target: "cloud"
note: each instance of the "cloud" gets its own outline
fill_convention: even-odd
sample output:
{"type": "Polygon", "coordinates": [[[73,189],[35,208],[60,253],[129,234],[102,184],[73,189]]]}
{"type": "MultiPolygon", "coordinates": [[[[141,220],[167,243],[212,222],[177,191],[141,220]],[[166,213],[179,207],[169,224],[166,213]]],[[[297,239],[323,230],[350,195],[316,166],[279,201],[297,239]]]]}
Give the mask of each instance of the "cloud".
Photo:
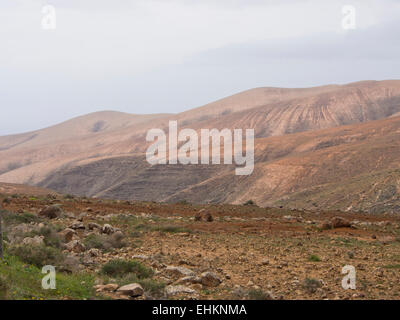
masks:
{"type": "Polygon", "coordinates": [[[386,77],[394,77],[400,51],[396,37],[399,33],[400,4],[393,0],[354,0],[350,1],[290,0],[206,0],[202,1],[192,0],[51,0],[57,11],[57,29],[53,31],[41,30],[42,8],[49,1],[39,0],[2,0],[0,4],[0,39],[2,47],[0,54],[0,104],[6,117],[0,120],[0,134],[30,130],[51,124],[79,114],[104,109],[112,109],[135,113],[148,112],[178,112],[254,86],[300,86],[386,77]],[[357,29],[346,33],[341,27],[342,5],[353,3],[357,10],[357,29]],[[8,121],[21,115],[26,115],[26,121],[8,121]]]}

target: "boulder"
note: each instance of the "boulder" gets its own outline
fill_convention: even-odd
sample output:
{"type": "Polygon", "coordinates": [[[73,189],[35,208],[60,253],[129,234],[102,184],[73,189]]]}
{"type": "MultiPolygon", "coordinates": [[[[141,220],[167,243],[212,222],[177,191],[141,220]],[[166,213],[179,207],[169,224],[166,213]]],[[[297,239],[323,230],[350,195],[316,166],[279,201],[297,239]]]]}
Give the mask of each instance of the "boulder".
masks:
{"type": "Polygon", "coordinates": [[[201,282],[204,286],[211,287],[216,287],[222,282],[218,277],[218,276],[211,272],[205,272],[201,274],[201,282]]]}
{"type": "Polygon", "coordinates": [[[205,213],[205,209],[201,209],[200,211],[195,214],[194,220],[197,221],[201,221],[202,219],[203,214],[205,213]]]}
{"type": "Polygon", "coordinates": [[[47,206],[39,212],[39,215],[50,219],[54,219],[60,216],[63,212],[61,208],[59,206],[55,205],[50,205],[52,206],[47,206]]]}
{"type": "Polygon", "coordinates": [[[78,221],[74,221],[76,222],[72,223],[69,228],[75,230],[84,230],[85,228],[84,224],[78,221]]]}
{"type": "Polygon", "coordinates": [[[70,228],[66,228],[58,233],[60,237],[63,242],[67,243],[73,240],[74,235],[76,235],[76,231],[70,228]]]}
{"type": "Polygon", "coordinates": [[[99,224],[92,222],[91,221],[88,225],[89,230],[93,230],[96,229],[100,230],[102,228],[99,224]]]}
{"type": "Polygon", "coordinates": [[[322,222],[319,226],[320,229],[324,230],[328,230],[333,228],[332,224],[328,221],[323,221],[325,222],[322,222]]]}
{"type": "Polygon", "coordinates": [[[33,237],[27,237],[23,239],[22,243],[25,245],[33,245],[37,246],[45,244],[44,243],[44,236],[37,236],[33,237]]]}
{"type": "Polygon", "coordinates": [[[117,290],[118,289],[118,285],[117,284],[113,284],[109,283],[111,284],[101,285],[97,285],[93,287],[96,289],[96,292],[113,292],[117,290]]]}
{"type": "Polygon", "coordinates": [[[78,240],[74,240],[66,244],[66,249],[73,252],[78,253],[84,252],[86,249],[86,247],[78,240]]]}
{"type": "Polygon", "coordinates": [[[165,270],[166,273],[170,276],[177,278],[192,276],[195,276],[195,273],[191,270],[187,268],[183,267],[168,266],[165,270]]]}
{"type": "Polygon", "coordinates": [[[101,228],[101,232],[105,234],[110,235],[114,233],[115,231],[115,230],[111,225],[107,224],[106,224],[101,228]]]}
{"type": "Polygon", "coordinates": [[[196,276],[187,276],[182,278],[177,281],[178,284],[197,284],[201,283],[201,278],[196,276]]]}
{"type": "Polygon", "coordinates": [[[347,220],[343,218],[339,217],[335,217],[331,219],[331,224],[333,228],[343,228],[350,227],[351,225],[351,223],[347,220]]]}
{"type": "Polygon", "coordinates": [[[141,285],[136,283],[132,283],[134,284],[129,284],[121,287],[117,290],[118,292],[119,293],[133,297],[135,297],[143,295],[144,291],[141,285]]]}
{"type": "Polygon", "coordinates": [[[212,222],[214,220],[212,215],[210,214],[212,213],[206,212],[204,215],[204,221],[208,222],[212,222]]]}

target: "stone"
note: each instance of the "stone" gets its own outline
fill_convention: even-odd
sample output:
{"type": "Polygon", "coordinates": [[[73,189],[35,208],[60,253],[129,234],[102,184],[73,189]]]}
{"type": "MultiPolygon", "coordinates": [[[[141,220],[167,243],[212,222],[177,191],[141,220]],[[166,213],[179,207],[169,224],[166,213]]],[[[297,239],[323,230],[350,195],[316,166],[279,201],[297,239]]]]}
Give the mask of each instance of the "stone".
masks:
{"type": "Polygon", "coordinates": [[[74,240],[66,244],[66,249],[73,252],[78,253],[84,252],[86,249],[86,247],[78,240],[74,240]]]}
{"type": "Polygon", "coordinates": [[[25,245],[32,245],[36,246],[43,245],[44,243],[44,236],[36,236],[32,238],[31,237],[27,237],[23,239],[22,243],[25,245]]]}
{"type": "Polygon", "coordinates": [[[87,252],[90,257],[99,257],[101,255],[101,251],[99,249],[95,248],[91,248],[91,249],[87,251],[89,252],[87,252]]]}
{"type": "Polygon", "coordinates": [[[202,217],[200,212],[197,212],[194,217],[194,220],[197,221],[201,221],[202,217]]]}
{"type": "Polygon", "coordinates": [[[121,287],[117,290],[119,293],[133,297],[137,297],[143,295],[144,291],[141,285],[136,283],[132,283],[134,284],[129,284],[121,287]]]}
{"type": "Polygon", "coordinates": [[[188,276],[195,276],[195,273],[191,270],[187,268],[183,267],[180,267],[168,266],[165,270],[166,273],[170,276],[178,278],[188,276]]]}
{"type": "Polygon", "coordinates": [[[222,282],[218,277],[217,275],[211,272],[205,272],[201,274],[201,282],[204,286],[211,287],[216,287],[222,282]]]}
{"type": "Polygon", "coordinates": [[[151,260],[151,257],[146,255],[135,255],[131,257],[133,258],[131,259],[146,260],[151,260]]]}
{"type": "Polygon", "coordinates": [[[106,224],[101,228],[101,232],[105,234],[110,235],[114,233],[115,231],[115,230],[111,225],[107,224],[106,224]]]}
{"type": "Polygon", "coordinates": [[[212,215],[210,215],[212,214],[208,212],[204,214],[204,221],[208,222],[212,222],[214,220],[212,215]]]}
{"type": "Polygon", "coordinates": [[[331,219],[331,224],[333,228],[343,228],[350,227],[351,225],[351,223],[347,220],[343,218],[339,217],[335,217],[331,219]]]}
{"type": "Polygon", "coordinates": [[[188,287],[181,285],[175,285],[177,286],[169,285],[171,286],[167,286],[165,291],[166,291],[167,296],[172,296],[180,294],[195,294],[196,292],[196,291],[188,287]]]}
{"type": "Polygon", "coordinates": [[[63,212],[61,208],[59,206],[55,205],[50,205],[52,206],[47,206],[39,212],[39,215],[50,219],[54,219],[60,217],[63,212]]]}
{"type": "Polygon", "coordinates": [[[84,230],[85,228],[84,224],[80,222],[75,222],[68,228],[75,230],[84,230]]]}
{"type": "Polygon", "coordinates": [[[268,265],[269,265],[269,260],[268,259],[264,259],[261,261],[261,265],[265,265],[263,266],[268,265]]]}
{"type": "Polygon", "coordinates": [[[117,290],[118,289],[118,285],[117,284],[113,284],[109,283],[111,284],[101,285],[97,285],[93,287],[96,289],[96,292],[113,292],[117,290]]]}
{"type": "Polygon", "coordinates": [[[76,231],[70,228],[66,228],[58,233],[58,234],[63,242],[67,243],[73,240],[74,235],[76,235],[76,231]]]}
{"type": "Polygon", "coordinates": [[[91,221],[88,225],[88,229],[91,230],[98,229],[100,230],[102,228],[99,224],[92,222],[91,221]]]}
{"type": "Polygon", "coordinates": [[[178,284],[187,284],[185,283],[193,284],[197,284],[201,283],[201,278],[196,276],[187,276],[182,278],[177,281],[178,284]]]}

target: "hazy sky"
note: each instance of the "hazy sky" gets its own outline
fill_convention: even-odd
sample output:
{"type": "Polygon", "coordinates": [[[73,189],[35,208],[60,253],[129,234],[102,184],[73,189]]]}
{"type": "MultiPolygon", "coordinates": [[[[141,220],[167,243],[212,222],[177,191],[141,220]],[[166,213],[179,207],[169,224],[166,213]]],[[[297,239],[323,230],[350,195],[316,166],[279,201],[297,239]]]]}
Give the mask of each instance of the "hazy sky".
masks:
{"type": "Polygon", "coordinates": [[[219,0],[0,0],[0,135],[30,131],[63,121],[75,116],[102,110],[113,110],[136,113],[180,112],[250,88],[264,86],[300,87],[374,79],[400,79],[400,1],[392,0],[219,0]],[[42,8],[46,5],[54,5],[56,16],[56,30],[46,30],[41,26],[44,15],[42,8]],[[353,5],[356,10],[356,29],[345,30],[342,25],[344,5],[353,5]]]}

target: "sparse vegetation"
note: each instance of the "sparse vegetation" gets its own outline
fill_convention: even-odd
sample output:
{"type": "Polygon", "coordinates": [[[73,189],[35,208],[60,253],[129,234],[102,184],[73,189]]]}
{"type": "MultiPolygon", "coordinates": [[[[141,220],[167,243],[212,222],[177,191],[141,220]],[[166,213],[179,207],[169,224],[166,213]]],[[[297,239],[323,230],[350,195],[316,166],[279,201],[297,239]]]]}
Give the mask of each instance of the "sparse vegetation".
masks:
{"type": "Polygon", "coordinates": [[[320,262],[321,260],[321,258],[319,256],[315,255],[310,255],[308,259],[310,262],[320,262]]]}
{"type": "Polygon", "coordinates": [[[87,249],[96,248],[96,249],[105,250],[105,251],[110,250],[114,248],[121,248],[126,246],[126,242],[123,235],[121,234],[105,235],[91,234],[83,240],[83,242],[87,249]]]}
{"type": "Polygon", "coordinates": [[[9,291],[8,285],[6,281],[3,276],[0,275],[0,300],[6,300],[8,296],[8,289],[9,291]]]}
{"type": "Polygon", "coordinates": [[[247,201],[242,205],[249,206],[255,206],[256,204],[253,200],[249,200],[247,201]]]}
{"type": "Polygon", "coordinates": [[[133,274],[139,279],[143,279],[151,277],[153,273],[152,269],[148,268],[143,265],[138,261],[134,260],[128,261],[119,259],[115,259],[108,262],[102,266],[101,271],[102,274],[110,276],[119,277],[125,276],[128,274],[133,274]]]}
{"type": "Polygon", "coordinates": [[[152,230],[157,231],[168,233],[191,233],[191,230],[183,227],[171,225],[163,225],[152,228],[152,230]]]}
{"type": "Polygon", "coordinates": [[[31,213],[26,212],[18,214],[11,213],[6,211],[3,211],[3,218],[5,222],[6,225],[14,225],[24,223],[40,222],[41,218],[31,213]]]}
{"type": "Polygon", "coordinates": [[[270,294],[260,289],[252,289],[248,291],[248,296],[250,300],[271,300],[272,298],[270,294]]]}
{"type": "Polygon", "coordinates": [[[8,254],[18,257],[22,261],[31,264],[40,268],[46,265],[58,266],[62,265],[64,260],[64,256],[61,251],[55,248],[50,247],[42,245],[36,245],[38,246],[30,245],[16,245],[8,247],[8,254]]]}
{"type": "Polygon", "coordinates": [[[326,220],[322,211],[317,213],[275,208],[261,208],[252,204],[246,205],[188,205],[184,203],[129,202],[123,201],[84,199],[77,197],[72,201],[62,196],[56,199],[34,195],[14,197],[4,213],[5,227],[5,259],[0,265],[0,299],[118,299],[122,293],[117,291],[116,286],[139,283],[146,294],[133,299],[158,298],[179,299],[193,297],[190,293],[166,296],[166,279],[171,279],[173,286],[180,285],[195,290],[194,297],[201,299],[225,299],[234,297],[239,299],[266,300],[282,297],[286,299],[333,299],[337,296],[352,300],[355,293],[361,298],[372,299],[398,298],[398,274],[400,258],[398,251],[400,243],[396,239],[399,235],[400,218],[386,214],[379,222],[378,216],[373,219],[349,212],[347,219],[354,222],[354,226],[363,232],[330,229],[318,233],[315,227],[326,220]],[[357,279],[357,291],[342,291],[339,281],[341,267],[347,264],[359,265],[363,279],[357,279]],[[55,265],[57,272],[57,290],[42,290],[41,285],[41,267],[48,264],[55,265]],[[64,206],[68,212],[57,219],[48,219],[25,211],[38,212],[43,208],[54,203],[64,206]],[[196,284],[206,271],[214,273],[223,283],[215,287],[196,284]],[[216,217],[210,223],[193,223],[193,216],[204,208],[216,217]],[[286,278],[288,273],[301,277],[298,267],[302,260],[309,274],[307,279],[286,278]],[[178,268],[186,268],[194,272],[196,278],[179,283],[185,273],[178,268]],[[327,263],[337,271],[336,277],[326,276],[327,263]],[[44,245],[38,245],[35,241],[37,236],[43,237],[44,245]],[[98,228],[108,223],[112,228],[102,231],[98,228]],[[389,285],[393,286],[393,290],[382,290],[389,285]],[[166,266],[175,267],[175,271],[167,270],[166,266]],[[274,273],[275,267],[284,271],[274,273]],[[375,260],[377,251],[382,254],[375,260]],[[36,245],[20,245],[31,242],[36,245]],[[356,259],[351,264],[349,258],[356,259]],[[86,214],[78,217],[82,211],[86,214]],[[127,244],[123,250],[117,250],[127,244]],[[128,260],[135,255],[135,260],[128,260]],[[161,272],[154,272],[152,267],[161,272]],[[38,200],[28,200],[34,197],[38,200]],[[236,267],[229,268],[234,263],[236,267]]]}
{"type": "Polygon", "coordinates": [[[306,278],[303,283],[303,287],[305,291],[312,294],[313,292],[314,294],[319,287],[320,289],[322,285],[320,281],[316,279],[308,278],[306,278]]]}
{"type": "Polygon", "coordinates": [[[384,268],[389,269],[400,269],[400,264],[391,264],[393,265],[388,265],[384,266],[384,268]]]}
{"type": "Polygon", "coordinates": [[[48,225],[43,227],[42,226],[39,230],[35,230],[30,232],[26,234],[23,236],[28,237],[43,236],[45,245],[48,246],[58,248],[62,247],[61,246],[61,241],[54,226],[48,225]]]}
{"type": "Polygon", "coordinates": [[[28,265],[15,256],[6,254],[3,263],[0,263],[0,299],[21,300],[60,299],[58,298],[75,299],[90,299],[97,298],[93,288],[95,278],[94,275],[77,273],[73,274],[65,274],[61,272],[57,273],[57,290],[44,290],[42,287],[42,280],[43,276],[41,268],[32,265],[28,265]]]}
{"type": "Polygon", "coordinates": [[[148,277],[149,278],[139,278],[136,274],[132,273],[129,273],[117,279],[117,283],[121,286],[133,283],[139,283],[143,288],[145,292],[155,298],[161,298],[163,295],[163,290],[166,286],[164,282],[157,281],[148,277]]]}

